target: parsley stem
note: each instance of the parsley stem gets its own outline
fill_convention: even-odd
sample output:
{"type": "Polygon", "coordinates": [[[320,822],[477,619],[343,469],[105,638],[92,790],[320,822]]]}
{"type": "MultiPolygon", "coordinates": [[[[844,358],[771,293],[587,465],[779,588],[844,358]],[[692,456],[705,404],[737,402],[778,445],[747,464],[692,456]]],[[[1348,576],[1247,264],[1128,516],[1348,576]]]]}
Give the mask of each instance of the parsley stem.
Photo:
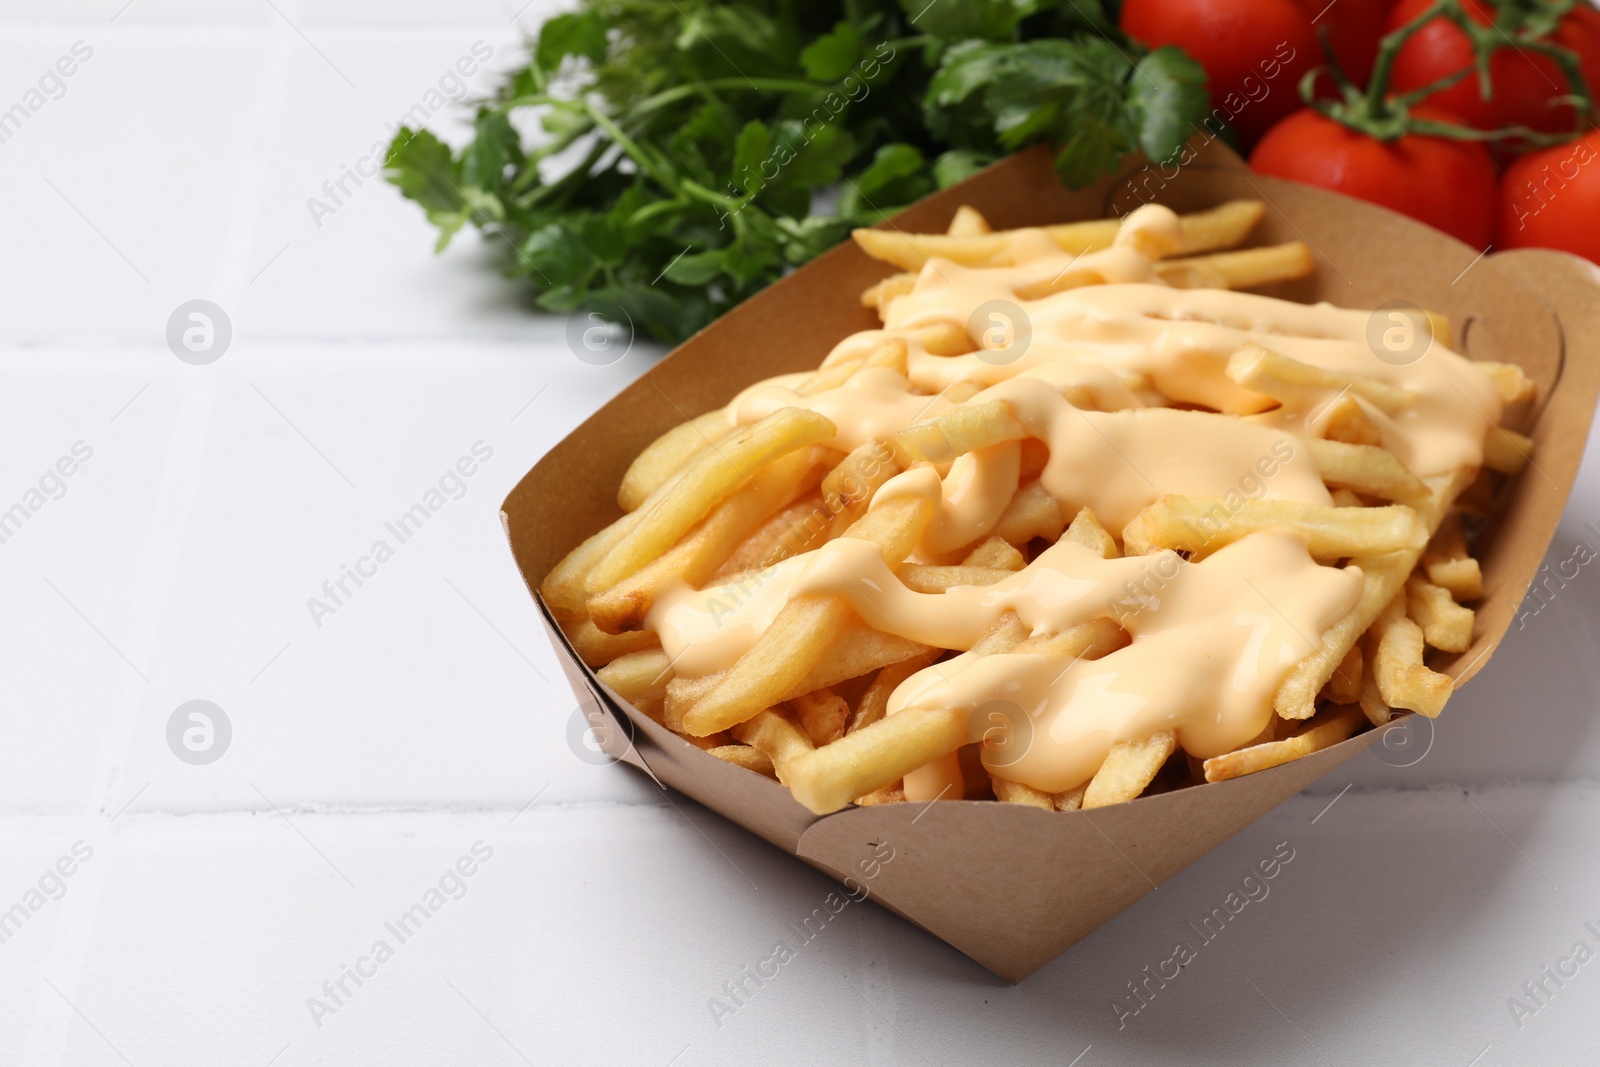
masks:
{"type": "Polygon", "coordinates": [[[690,179],[684,179],[682,183],[684,191],[692,194],[705,201],[725,208],[736,213],[743,210],[747,202],[718,193],[690,179]]]}
{"type": "Polygon", "coordinates": [[[631,106],[630,113],[634,116],[646,113],[693,95],[704,89],[716,91],[733,90],[753,90],[767,92],[801,92],[824,93],[834,89],[834,85],[803,80],[772,78],[717,78],[690,83],[662,91],[631,106]]]}
{"type": "Polygon", "coordinates": [[[582,100],[582,107],[594,123],[609,135],[640,168],[644,170],[668,191],[681,196],[681,190],[676,176],[642,148],[606,115],[590,101],[582,100]]]}

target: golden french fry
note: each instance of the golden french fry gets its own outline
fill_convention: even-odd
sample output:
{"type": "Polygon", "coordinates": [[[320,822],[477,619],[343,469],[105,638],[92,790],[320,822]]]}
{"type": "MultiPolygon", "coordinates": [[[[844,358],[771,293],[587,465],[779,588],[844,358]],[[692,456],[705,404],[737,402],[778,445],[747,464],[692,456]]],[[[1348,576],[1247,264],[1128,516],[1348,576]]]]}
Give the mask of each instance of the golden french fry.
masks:
{"type": "Polygon", "coordinates": [[[896,435],[896,443],[912,462],[945,463],[965,453],[1008,441],[1021,440],[1030,436],[1028,430],[1015,416],[1009,403],[998,400],[970,407],[961,408],[914,424],[896,435]]]}
{"type": "Polygon", "coordinates": [[[1018,804],[1048,810],[1055,810],[1054,795],[1026,785],[995,776],[991,774],[991,786],[997,800],[1004,803],[1018,804]]]}
{"type": "Polygon", "coordinates": [[[888,305],[892,300],[910,293],[914,290],[918,277],[917,273],[903,272],[891,275],[863,291],[860,298],[862,306],[876,310],[882,320],[886,319],[888,305]]]}
{"type": "Polygon", "coordinates": [[[759,468],[779,456],[835,436],[836,428],[830,420],[813,412],[796,408],[782,408],[752,426],[744,427],[695,457],[649,508],[639,508],[640,520],[624,533],[585,579],[585,587],[591,595],[610,588],[664,552],[733,490],[746,483],[759,468]]]}
{"type": "Polygon", "coordinates": [[[1139,796],[1157,775],[1167,760],[1176,750],[1176,733],[1168,729],[1139,741],[1119,740],[1112,745],[1104,763],[1088,784],[1082,803],[1083,810],[1129,801],[1139,796]]]}
{"type": "Polygon", "coordinates": [[[1012,291],[1019,301],[1033,301],[1042,300],[1055,294],[1083,287],[1107,284],[1107,279],[1101,271],[1088,266],[1079,266],[1066,269],[1034,282],[1017,286],[1012,291]]]}
{"type": "MultiPolygon", "coordinates": [[[[841,597],[797,598],[788,602],[751,648],[724,673],[720,682],[682,715],[685,732],[701,735],[727,728],[782,700],[792,685],[804,678],[820,659],[839,629],[854,615],[849,603],[841,597]]],[[[911,552],[931,516],[930,501],[917,497],[895,499],[874,510],[847,531],[845,535],[876,542],[889,562],[897,563],[911,552]]]]}
{"type": "Polygon", "coordinates": [[[1315,714],[1317,696],[1382,609],[1383,604],[1404,581],[1402,570],[1409,571],[1410,553],[1403,551],[1359,559],[1357,564],[1362,574],[1362,591],[1356,608],[1324,632],[1315,651],[1292,670],[1275,695],[1274,705],[1277,715],[1286,720],[1308,720],[1315,714]]]}
{"type": "Polygon", "coordinates": [[[1429,581],[1447,589],[1458,603],[1479,599],[1484,595],[1483,578],[1479,562],[1475,559],[1469,557],[1459,560],[1443,560],[1427,563],[1425,568],[1429,581]]]}
{"type": "Polygon", "coordinates": [[[658,648],[626,654],[616,658],[596,672],[596,677],[624,700],[648,715],[657,716],[661,715],[669,683],[673,678],[671,664],[665,652],[658,648]]]}
{"type": "MultiPolygon", "coordinates": [[[[891,229],[857,229],[851,234],[859,246],[870,256],[910,271],[918,271],[931,258],[936,257],[969,266],[997,266],[1010,264],[1007,232],[965,236],[910,234],[891,229]]],[[[1179,217],[1183,232],[1182,253],[1195,253],[1230,247],[1240,242],[1260,219],[1265,207],[1258,201],[1234,201],[1207,211],[1179,217]]],[[[1081,254],[1112,247],[1121,224],[1114,218],[1040,227],[1048,238],[1068,254],[1081,254]]]]}
{"type": "Polygon", "coordinates": [[[902,777],[907,771],[954,752],[966,742],[966,714],[965,710],[911,708],[886,717],[831,744],[795,758],[787,768],[789,786],[798,801],[816,814],[826,814],[847,806],[855,797],[871,793],[902,777]]]}
{"type": "Polygon", "coordinates": [[[870,806],[883,804],[902,803],[906,801],[904,789],[897,786],[890,786],[856,798],[855,803],[861,806],[870,806]]]}
{"type": "Polygon", "coordinates": [[[1503,404],[1508,406],[1532,399],[1536,392],[1536,387],[1519,365],[1509,363],[1489,361],[1474,362],[1475,367],[1491,380],[1503,404]]]}
{"type": "Polygon", "coordinates": [[[776,775],[771,757],[761,750],[745,744],[721,745],[706,749],[709,754],[719,759],[770,778],[775,778],[776,775]]]}
{"type": "Polygon", "coordinates": [[[825,477],[822,484],[824,501],[834,516],[829,535],[837,536],[864,515],[872,497],[881,486],[901,470],[892,448],[886,441],[874,440],[859,445],[825,477]]]}
{"type": "MultiPolygon", "coordinates": [[[[888,666],[905,663],[913,664],[912,671],[920,669],[937,657],[937,651],[896,634],[883,633],[858,619],[851,619],[836,635],[815,665],[798,681],[792,684],[775,702],[781,703],[817,689],[832,687],[888,666]]],[[[683,731],[683,720],[690,708],[721,684],[728,672],[720,672],[696,678],[675,678],[668,684],[662,720],[672,729],[683,731]]]]}
{"type": "Polygon", "coordinates": [[[1180,261],[1157,264],[1155,272],[1162,283],[1177,289],[1229,289],[1227,278],[1221,272],[1205,262],[1197,262],[1203,257],[1195,257],[1195,260],[1180,261]]]}
{"type": "MultiPolygon", "coordinates": [[[[815,446],[783,455],[756,473],[749,482],[719,504],[677,544],[620,582],[588,599],[586,609],[598,628],[612,635],[640,628],[660,591],[680,582],[698,587],[713,576],[743,541],[758,534],[763,520],[795,495],[809,490],[821,478],[823,448],[815,446]]],[[[819,524],[826,530],[826,517],[819,524]]],[[[762,561],[766,566],[779,560],[762,561]]]]}
{"type": "Polygon", "coordinates": [[[984,216],[976,209],[968,205],[961,205],[957,209],[946,231],[948,235],[960,237],[973,236],[993,233],[992,228],[984,216]]]}
{"type": "Polygon", "coordinates": [[[1391,719],[1393,711],[1380,693],[1375,673],[1375,665],[1371,653],[1375,646],[1366,634],[1356,647],[1367,646],[1359,692],[1358,703],[1363,713],[1372,724],[1378,726],[1384,725],[1391,719]]]}
{"type": "Polygon", "coordinates": [[[829,688],[821,688],[792,699],[787,703],[801,729],[805,732],[814,745],[820,747],[843,736],[850,713],[849,705],[829,688]]]}
{"type": "Polygon", "coordinates": [[[1186,255],[1235,247],[1242,242],[1256,226],[1264,215],[1266,204],[1258,200],[1237,200],[1225,202],[1209,210],[1179,216],[1182,233],[1182,244],[1178,251],[1186,255]]]}
{"type": "Polygon", "coordinates": [[[1320,425],[1322,434],[1326,439],[1354,445],[1382,446],[1383,442],[1383,431],[1365,410],[1360,399],[1345,393],[1330,401],[1313,419],[1320,425]]]}
{"type": "Polygon", "coordinates": [[[856,373],[867,368],[881,367],[890,369],[903,376],[907,373],[908,347],[905,338],[885,336],[876,340],[866,351],[855,358],[827,365],[816,371],[795,389],[799,396],[810,396],[841,387],[856,373]]]}
{"type": "Polygon", "coordinates": [[[977,346],[962,323],[946,319],[933,322],[904,331],[904,335],[907,340],[919,345],[930,354],[938,356],[955,356],[968,354],[977,350],[977,346]]]}
{"type": "Polygon", "coordinates": [[[919,656],[882,668],[863,694],[846,727],[846,733],[851,733],[870,725],[884,717],[890,697],[895,689],[913,674],[927,666],[929,662],[919,656]]]}
{"type": "Polygon", "coordinates": [[[886,633],[858,620],[843,628],[814,666],[783,698],[824,687],[832,687],[890,665],[914,661],[918,670],[938,658],[941,652],[896,634],[886,633]]]}
{"type": "Polygon", "coordinates": [[[697,454],[732,431],[734,427],[726,409],[718,409],[698,416],[666,432],[638,455],[623,476],[618,492],[618,502],[624,511],[632,511],[640,505],[663,483],[697,454]]]}
{"type": "Polygon", "coordinates": [[[1315,258],[1310,247],[1302,240],[1279,245],[1239,250],[1181,259],[1163,260],[1155,265],[1156,273],[1166,283],[1178,288],[1211,288],[1246,289],[1309,276],[1315,269],[1315,258]]]}
{"type": "Polygon", "coordinates": [[[1120,554],[1114,539],[1099,521],[1093,510],[1085,506],[1075,516],[1064,535],[1066,539],[1083,545],[1107,559],[1117,558],[1120,554]]]}
{"type": "Polygon", "coordinates": [[[827,541],[833,514],[828,510],[821,493],[812,493],[775,514],[741,542],[717,569],[715,578],[726,579],[765,569],[794,556],[813,550],[827,541]]]}
{"type": "Polygon", "coordinates": [[[1395,414],[1413,403],[1412,395],[1402,388],[1369,377],[1347,376],[1302,362],[1250,341],[1231,355],[1227,367],[1227,375],[1246,388],[1277,399],[1291,398],[1310,390],[1348,390],[1388,414],[1395,414]]]}
{"type": "Polygon", "coordinates": [[[1087,789],[1087,782],[1084,785],[1052,795],[1053,805],[1057,811],[1076,811],[1082,809],[1087,789]]]}
{"type": "Polygon", "coordinates": [[[683,732],[701,735],[727,729],[782,699],[821,657],[834,633],[850,619],[852,612],[847,601],[840,597],[799,598],[789,601],[757,641],[733,666],[719,674],[716,685],[681,715],[683,732]]]}
{"type": "Polygon", "coordinates": [[[1424,552],[1422,560],[1428,580],[1449,590],[1457,603],[1480,599],[1484,593],[1483,579],[1479,562],[1468,555],[1462,531],[1459,512],[1452,512],[1445,520],[1424,552]]]}
{"type": "Polygon", "coordinates": [[[636,652],[659,647],[659,639],[654,633],[639,631],[619,635],[615,635],[602,631],[588,618],[562,622],[562,628],[581,661],[588,666],[598,668],[621,656],[636,652]]]}
{"type": "MultiPolygon", "coordinates": [[[[836,810],[854,798],[886,788],[910,771],[956,752],[967,742],[967,710],[908,708],[847,733],[845,737],[799,760],[791,769],[791,789],[798,800],[819,815],[836,810]]],[[[1007,610],[968,652],[975,656],[993,655],[1017,648],[1029,634],[1015,613],[1007,610]]]]}
{"type": "Polygon", "coordinates": [[[1060,504],[1038,480],[1021,489],[1014,497],[992,530],[992,534],[1014,545],[1025,545],[1034,538],[1043,538],[1050,541],[1059,539],[1066,525],[1060,504]]]}
{"type": "Polygon", "coordinates": [[[1276,527],[1289,526],[1304,534],[1311,554],[1324,560],[1378,554],[1411,548],[1419,552],[1429,533],[1411,508],[1400,505],[1366,508],[1347,508],[1278,500],[1246,500],[1232,504],[1222,499],[1167,496],[1146,508],[1125,528],[1123,541],[1128,554],[1146,554],[1154,548],[1180,549],[1195,554],[1210,553],[1247,535],[1276,527]]]}
{"type": "Polygon", "coordinates": [[[788,778],[789,769],[797,760],[814,751],[814,746],[803,730],[783,715],[779,709],[765,709],[743,722],[734,725],[729,732],[734,739],[759,751],[767,756],[779,781],[792,786],[788,778]]]}
{"type": "MultiPolygon", "coordinates": [[[[904,271],[919,272],[931,257],[945,259],[967,266],[1005,265],[1010,261],[1006,249],[1007,235],[1003,233],[984,235],[955,235],[909,234],[897,229],[858,229],[851,232],[856,244],[870,257],[894,265],[904,271]]],[[[1115,223],[1108,227],[1102,224],[1100,228],[1106,232],[1104,247],[1108,247],[1115,230],[1115,223]]]]}
{"type": "Polygon", "coordinates": [[[1056,632],[1028,636],[1015,645],[1014,652],[1055,656],[1066,659],[1093,659],[1101,657],[1126,646],[1130,640],[1128,633],[1115,621],[1103,617],[1090,620],[1056,632]]]}
{"type": "MultiPolygon", "coordinates": [[[[1400,591],[1420,557],[1420,550],[1409,549],[1355,560],[1364,578],[1357,608],[1322,634],[1317,651],[1292,669],[1274,697],[1274,706],[1279,716],[1293,721],[1312,718],[1317,695],[1354,644],[1400,591]]],[[[1437,529],[1465,485],[1473,478],[1473,471],[1467,467],[1453,473],[1425,478],[1430,495],[1415,506],[1417,521],[1429,532],[1437,529]]]]}
{"type": "Polygon", "coordinates": [[[1024,569],[1026,560],[1019,551],[1003,539],[995,536],[990,536],[969,553],[962,561],[962,566],[992,568],[1015,572],[1024,569]]]}
{"type": "Polygon", "coordinates": [[[1458,653],[1467,651],[1472,643],[1475,612],[1456,603],[1449,590],[1419,576],[1413,575],[1406,584],[1407,609],[1410,616],[1421,628],[1426,644],[1444,651],[1458,653]]]}
{"type": "Polygon", "coordinates": [[[1354,704],[1359,702],[1361,695],[1363,672],[1363,655],[1361,644],[1353,645],[1324,687],[1323,695],[1332,704],[1354,704]]]}
{"type": "Polygon", "coordinates": [[[674,731],[675,735],[685,742],[708,753],[720,747],[725,747],[733,745],[733,741],[730,735],[724,732],[702,737],[693,736],[674,731]]]}
{"type": "Polygon", "coordinates": [[[1011,576],[1014,572],[997,568],[962,566],[911,565],[902,569],[901,578],[907,588],[920,593],[942,593],[949,589],[960,586],[983,586],[992,585],[1011,576]]]}
{"type": "Polygon", "coordinates": [[[1203,763],[1207,782],[1223,781],[1275,767],[1337,744],[1354,734],[1364,718],[1361,708],[1352,706],[1334,706],[1306,729],[1289,738],[1257,745],[1208,759],[1203,763]]]}
{"type": "Polygon", "coordinates": [[[1484,466],[1489,470],[1504,474],[1518,474],[1530,463],[1534,448],[1532,439],[1517,432],[1498,427],[1490,427],[1484,442],[1484,466]]]}
{"type": "Polygon", "coordinates": [[[1376,446],[1313,439],[1306,442],[1313,457],[1319,466],[1324,482],[1331,486],[1347,488],[1363,495],[1404,503],[1419,500],[1427,495],[1427,486],[1392,453],[1376,446]]]}
{"type": "Polygon", "coordinates": [[[1374,643],[1373,670],[1382,699],[1390,708],[1406,708],[1432,718],[1439,715],[1453,690],[1453,680],[1448,676],[1431,671],[1423,664],[1424,640],[1422,629],[1405,614],[1405,596],[1402,591],[1384,610],[1375,622],[1369,639],[1374,643]]]}
{"type": "MultiPolygon", "coordinates": [[[[642,511],[635,509],[585,540],[570,552],[549,572],[540,586],[540,594],[553,611],[570,616],[580,616],[586,614],[588,595],[586,584],[588,575],[599,562],[642,518],[642,511]]],[[[667,484],[676,484],[679,475],[674,475],[667,484]]]]}
{"type": "Polygon", "coordinates": [[[1334,507],[1354,507],[1358,508],[1367,506],[1365,501],[1354,491],[1344,488],[1333,488],[1330,493],[1334,507]]]}

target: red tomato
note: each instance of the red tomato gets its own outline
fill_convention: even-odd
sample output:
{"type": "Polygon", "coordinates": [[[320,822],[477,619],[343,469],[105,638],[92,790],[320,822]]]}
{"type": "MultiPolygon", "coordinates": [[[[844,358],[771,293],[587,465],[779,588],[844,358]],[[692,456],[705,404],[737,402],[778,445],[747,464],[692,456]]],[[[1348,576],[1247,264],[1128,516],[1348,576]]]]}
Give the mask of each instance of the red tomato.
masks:
{"type": "Polygon", "coordinates": [[[1257,172],[1326,188],[1387,207],[1438,228],[1480,249],[1492,238],[1496,176],[1490,154],[1482,144],[1408,134],[1388,144],[1348,128],[1310,109],[1287,118],[1264,137],[1249,160],[1257,172]]]}
{"type": "MultiPolygon", "coordinates": [[[[1429,104],[1453,113],[1469,125],[1483,130],[1521,124],[1547,133],[1573,129],[1574,115],[1571,106],[1551,106],[1552,98],[1569,93],[1565,78],[1550,57],[1506,46],[1494,52],[1490,65],[1493,99],[1483,100],[1478,75],[1472,73],[1455,85],[1427,97],[1429,104]]],[[[1475,62],[1469,39],[1457,26],[1443,19],[1434,19],[1415,34],[1401,50],[1394,67],[1391,89],[1400,93],[1419,89],[1475,62]]],[[[1600,12],[1580,0],[1560,22],[1551,42],[1576,51],[1586,81],[1592,91],[1600,91],[1600,12]]],[[[1392,31],[1418,18],[1431,4],[1431,0],[1401,0],[1389,15],[1388,29],[1392,31]]],[[[1495,7],[1485,0],[1462,0],[1469,16],[1482,25],[1492,25],[1495,7]]]]}
{"type": "MultiPolygon", "coordinates": [[[[1374,66],[1378,44],[1385,31],[1385,21],[1394,0],[1309,0],[1302,0],[1302,5],[1309,13],[1317,30],[1327,29],[1329,44],[1341,69],[1356,86],[1365,87],[1374,66]]],[[[1330,86],[1334,85],[1331,77],[1318,80],[1330,86]]]]}
{"type": "Polygon", "coordinates": [[[1297,0],[1126,0],[1119,20],[1126,33],[1152,47],[1177,44],[1195,58],[1208,73],[1213,109],[1236,129],[1246,147],[1281,118],[1303,106],[1297,89],[1304,72],[1321,63],[1321,50],[1309,16],[1297,0]]]}
{"type": "Polygon", "coordinates": [[[1495,246],[1502,248],[1540,247],[1568,251],[1600,264],[1600,131],[1593,131],[1577,141],[1530,154],[1513,163],[1501,179],[1495,246]]]}

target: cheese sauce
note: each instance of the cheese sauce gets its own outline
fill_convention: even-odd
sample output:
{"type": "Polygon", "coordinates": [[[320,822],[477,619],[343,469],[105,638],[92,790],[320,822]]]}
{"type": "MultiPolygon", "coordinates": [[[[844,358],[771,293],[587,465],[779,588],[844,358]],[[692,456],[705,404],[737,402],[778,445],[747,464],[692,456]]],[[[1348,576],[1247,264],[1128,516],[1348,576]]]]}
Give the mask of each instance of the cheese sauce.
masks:
{"type": "MultiPolygon", "coordinates": [[[[1308,387],[1276,399],[1252,392],[1226,375],[1229,356],[1251,340],[1315,367],[1403,388],[1407,402],[1389,413],[1355,395],[1393,453],[1422,477],[1481,463],[1485,431],[1500,417],[1500,399],[1486,376],[1438,341],[1417,361],[1401,366],[1379,359],[1366,342],[1371,313],[1219,290],[1175,289],[1160,283],[1146,254],[1173,244],[1178,223],[1172,212],[1152,204],[1127,217],[1113,248],[1077,257],[1062,252],[1041,229],[1005,235],[1005,266],[971,267],[930,259],[911,291],[888,305],[884,329],[847,337],[826,362],[847,358],[887,335],[908,337],[908,374],[881,367],[861,370],[836,389],[800,397],[804,375],[784,375],[747,388],[727,408],[731,424],[748,425],[783,407],[809,408],[833,421],[833,446],[846,451],[949,410],[1003,400],[1050,454],[1039,480],[1069,517],[1087,505],[1115,535],[1144,508],[1164,495],[1331,503],[1304,438],[1320,437],[1320,418],[1342,389],[1308,387]],[[934,356],[910,332],[948,320],[961,324],[983,349],[965,356],[934,356]],[[1066,275],[1100,281],[1030,301],[1015,295],[1066,275]],[[960,382],[980,390],[959,402],[946,395],[960,382]]],[[[1322,632],[1353,608],[1360,593],[1360,570],[1319,565],[1293,530],[1255,533],[1193,564],[1170,552],[1108,560],[1071,541],[1058,542],[1001,583],[922,594],[907,589],[871,542],[842,538],[729,585],[669,590],[646,619],[681,677],[700,677],[730,667],[793,597],[840,596],[874,628],[960,653],[912,676],[893,693],[889,714],[913,707],[952,707],[991,717],[999,701],[1018,743],[983,750],[990,773],[1053,793],[1081,785],[1097,771],[1112,744],[1173,728],[1184,751],[1202,759],[1245,745],[1270,721],[1273,694],[1294,665],[1312,652],[1322,632]],[[1071,662],[1040,654],[971,655],[967,651],[1009,610],[1038,635],[1104,616],[1120,622],[1132,643],[1098,660],[1071,662]]],[[[880,489],[873,503],[910,493],[931,499],[936,510],[913,559],[941,561],[987,536],[1019,488],[1022,448],[1009,441],[899,474],[880,489]]],[[[906,776],[909,799],[950,795],[951,759],[906,776]]]]}

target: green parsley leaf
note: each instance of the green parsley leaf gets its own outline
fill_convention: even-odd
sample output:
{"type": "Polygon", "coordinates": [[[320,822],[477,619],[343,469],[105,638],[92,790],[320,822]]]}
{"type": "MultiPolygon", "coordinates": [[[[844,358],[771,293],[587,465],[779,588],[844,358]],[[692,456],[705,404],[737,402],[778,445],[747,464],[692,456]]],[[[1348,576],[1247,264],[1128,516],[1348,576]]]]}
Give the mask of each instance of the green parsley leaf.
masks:
{"type": "Polygon", "coordinates": [[[1129,106],[1138,124],[1138,144],[1147,157],[1156,162],[1165,162],[1174,156],[1189,138],[1199,131],[1194,122],[1195,115],[1205,115],[1209,102],[1206,73],[1198,62],[1176,47],[1166,46],[1149,53],[1139,61],[1129,85],[1129,106]]]}
{"type": "Polygon", "coordinates": [[[1055,148],[1057,169],[1071,185],[1091,182],[1134,148],[1169,154],[1206,115],[1206,93],[1198,66],[1171,48],[1149,53],[1116,29],[1111,0],[743,0],[577,0],[577,10],[550,18],[532,41],[526,65],[509,73],[486,101],[474,101],[472,139],[455,152],[428,131],[401,129],[392,143],[385,174],[437,226],[441,248],[468,222],[491,235],[509,274],[528,283],[537,306],[550,312],[626,318],[640,335],[670,342],[683,338],[798,265],[935,189],[958,182],[1015,148],[1043,140],[1055,148]]]}

